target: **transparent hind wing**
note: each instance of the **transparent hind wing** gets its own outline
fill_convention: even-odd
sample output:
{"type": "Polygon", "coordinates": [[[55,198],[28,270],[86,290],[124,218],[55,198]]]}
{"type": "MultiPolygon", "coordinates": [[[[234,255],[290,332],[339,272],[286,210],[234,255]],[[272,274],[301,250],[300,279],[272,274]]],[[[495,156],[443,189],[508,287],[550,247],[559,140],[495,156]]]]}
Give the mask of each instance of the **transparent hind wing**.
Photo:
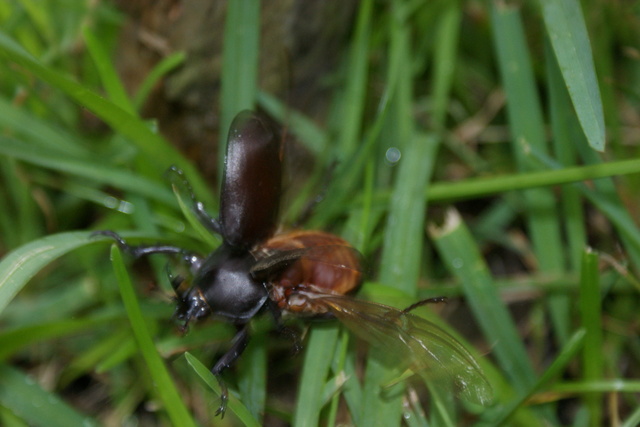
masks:
{"type": "Polygon", "coordinates": [[[337,295],[324,295],[313,299],[314,304],[322,304],[356,335],[388,353],[403,368],[407,367],[436,385],[453,383],[458,395],[465,400],[485,405],[491,400],[492,389],[474,357],[452,336],[440,327],[424,318],[384,305],[337,295]]]}

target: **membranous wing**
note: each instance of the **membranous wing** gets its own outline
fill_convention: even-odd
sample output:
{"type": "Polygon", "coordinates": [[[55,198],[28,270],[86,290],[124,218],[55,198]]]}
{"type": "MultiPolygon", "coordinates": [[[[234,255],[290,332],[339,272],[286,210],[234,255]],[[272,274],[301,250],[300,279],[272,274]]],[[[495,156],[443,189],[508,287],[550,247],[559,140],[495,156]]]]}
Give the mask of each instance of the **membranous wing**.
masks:
{"type": "Polygon", "coordinates": [[[414,372],[425,376],[435,384],[454,384],[457,394],[466,401],[485,404],[491,400],[492,389],[474,357],[452,336],[436,324],[416,315],[384,305],[337,295],[319,295],[313,299],[313,304],[322,304],[354,333],[361,338],[391,355],[395,361],[411,368],[414,372]]]}

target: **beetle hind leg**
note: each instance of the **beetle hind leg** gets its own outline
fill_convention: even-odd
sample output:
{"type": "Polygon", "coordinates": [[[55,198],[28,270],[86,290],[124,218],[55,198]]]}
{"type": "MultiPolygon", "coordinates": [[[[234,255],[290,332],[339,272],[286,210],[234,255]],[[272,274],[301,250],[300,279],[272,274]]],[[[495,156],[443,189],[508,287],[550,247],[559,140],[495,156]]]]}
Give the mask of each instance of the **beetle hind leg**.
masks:
{"type": "Polygon", "coordinates": [[[211,217],[206,211],[203,203],[197,200],[192,188],[183,171],[173,164],[167,171],[165,175],[179,194],[191,201],[191,210],[196,216],[200,223],[210,231],[217,234],[222,234],[222,228],[218,219],[211,217]]]}

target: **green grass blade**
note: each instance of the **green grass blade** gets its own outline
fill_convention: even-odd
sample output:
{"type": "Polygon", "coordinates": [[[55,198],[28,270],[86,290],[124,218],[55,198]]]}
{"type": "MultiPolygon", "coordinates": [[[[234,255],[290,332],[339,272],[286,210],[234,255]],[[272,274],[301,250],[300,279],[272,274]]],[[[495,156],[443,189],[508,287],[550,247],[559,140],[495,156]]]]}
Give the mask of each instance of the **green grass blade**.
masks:
{"type": "Polygon", "coordinates": [[[174,425],[186,426],[195,426],[195,423],[186,407],[157,350],[150,334],[136,297],[129,277],[123,262],[121,252],[117,246],[113,245],[111,251],[111,258],[125,308],[129,317],[132,329],[150,375],[155,384],[155,390],[174,425]]]}
{"type": "MultiPolygon", "coordinates": [[[[595,381],[603,379],[603,369],[604,365],[601,299],[599,277],[598,254],[589,249],[583,253],[579,300],[580,317],[582,326],[586,330],[582,357],[583,377],[584,381],[595,381]]],[[[602,395],[595,393],[590,393],[585,396],[585,404],[589,414],[589,425],[593,427],[601,425],[602,419],[602,395]]]]}
{"type": "Polygon", "coordinates": [[[639,407],[635,410],[634,410],[624,422],[620,424],[620,427],[635,427],[639,425],[640,425],[640,407],[639,407]]]}
{"type": "Polygon", "coordinates": [[[107,164],[100,163],[98,159],[90,159],[66,155],[57,153],[52,150],[36,147],[8,138],[0,137],[0,153],[36,165],[94,181],[94,182],[109,185],[154,199],[169,205],[175,205],[175,199],[166,185],[151,181],[137,174],[121,169],[117,169],[107,164]]]}
{"type": "MultiPolygon", "coordinates": [[[[429,201],[452,201],[462,199],[473,198],[510,191],[578,182],[607,177],[640,173],[640,159],[629,159],[585,166],[569,167],[556,170],[550,170],[504,175],[493,177],[472,178],[459,182],[444,182],[434,183],[428,190],[429,201]]],[[[381,202],[388,200],[390,194],[382,194],[377,200],[381,202]]]]}
{"type": "Polygon", "coordinates": [[[157,64],[153,68],[145,78],[138,88],[133,100],[133,102],[136,111],[139,111],[143,106],[153,88],[160,79],[167,74],[184,63],[187,55],[183,52],[175,52],[165,57],[157,64]]]}
{"type": "Polygon", "coordinates": [[[355,27],[354,37],[351,43],[348,62],[348,70],[342,99],[338,109],[339,113],[338,142],[336,146],[338,159],[343,161],[356,151],[362,124],[365,105],[368,70],[368,56],[371,31],[373,0],[360,1],[355,27]]]}
{"type": "Polygon", "coordinates": [[[558,392],[570,394],[589,393],[610,393],[614,392],[635,393],[640,393],[640,381],[636,380],[613,380],[585,381],[564,382],[557,384],[551,388],[551,392],[558,392]]]}
{"type": "MultiPolygon", "coordinates": [[[[547,65],[546,69],[549,82],[549,93],[550,115],[553,138],[553,144],[555,155],[564,167],[576,165],[578,155],[576,145],[582,143],[580,139],[581,133],[567,91],[563,84],[561,75],[558,65],[549,48],[544,50],[547,65]]],[[[579,191],[575,186],[562,186],[562,219],[566,232],[568,244],[568,254],[569,266],[572,271],[579,271],[582,251],[586,244],[585,218],[582,201],[579,191]]]]}
{"type": "Polygon", "coordinates": [[[605,129],[603,109],[593,61],[591,48],[584,18],[579,0],[540,0],[545,26],[577,115],[590,146],[595,150],[604,151],[605,145],[605,129]]]}
{"type": "Polygon", "coordinates": [[[267,351],[268,341],[265,333],[261,333],[254,336],[238,361],[238,388],[241,396],[247,407],[255,419],[261,420],[264,413],[267,393],[267,351]]]}
{"type": "Polygon", "coordinates": [[[308,149],[316,155],[320,155],[327,149],[328,143],[328,138],[326,132],[322,129],[309,118],[299,112],[289,108],[275,97],[265,92],[260,91],[258,94],[258,101],[260,106],[273,117],[286,125],[287,132],[297,136],[307,149],[308,149]]]}
{"type": "MultiPolygon", "coordinates": [[[[219,396],[220,394],[220,389],[216,379],[209,369],[196,358],[188,352],[186,352],[185,357],[188,363],[192,368],[208,386],[212,390],[219,396]]],[[[242,404],[234,394],[230,391],[229,396],[228,407],[227,409],[235,414],[246,427],[259,427],[260,423],[252,416],[248,408],[242,404]]]]}
{"type": "Polygon", "coordinates": [[[0,98],[0,125],[12,130],[18,134],[25,137],[30,141],[39,146],[50,150],[53,149],[62,153],[66,153],[75,156],[88,156],[91,152],[80,144],[77,137],[59,128],[52,123],[25,110],[20,108],[3,98],[0,98]]]}
{"type": "Polygon", "coordinates": [[[89,232],[69,232],[47,236],[24,245],[6,255],[0,262],[0,311],[1,313],[13,298],[26,284],[30,279],[52,261],[65,254],[89,243],[89,232]]]}
{"type": "Polygon", "coordinates": [[[430,226],[429,231],[431,236],[441,257],[452,274],[459,278],[468,302],[488,342],[495,343],[493,350],[500,365],[509,379],[512,386],[521,394],[528,392],[534,384],[535,374],[513,321],[500,297],[487,268],[469,231],[456,211],[451,210],[448,214],[445,223],[442,227],[430,226]]]}
{"type": "Polygon", "coordinates": [[[38,385],[35,380],[18,370],[6,365],[0,365],[0,404],[10,409],[16,414],[33,426],[59,427],[78,426],[96,426],[100,425],[97,421],[76,411],[55,394],[45,390],[38,385]]]}
{"type": "Polygon", "coordinates": [[[40,63],[26,52],[7,35],[0,32],[0,57],[11,63],[15,63],[49,84],[65,93],[81,105],[87,108],[124,136],[128,137],[153,165],[162,172],[173,164],[188,172],[193,179],[194,190],[203,201],[210,201],[211,197],[206,185],[191,163],[187,161],[182,155],[163,138],[154,132],[142,121],[68,77],[40,63]]]}
{"type": "Polygon", "coordinates": [[[298,427],[319,425],[320,413],[323,403],[321,397],[326,384],[330,367],[333,360],[339,330],[337,325],[313,328],[306,345],[305,356],[299,388],[292,426],[298,427]]]}
{"type": "Polygon", "coordinates": [[[580,329],[573,334],[562,349],[556,358],[539,378],[536,383],[527,394],[521,396],[510,404],[504,407],[504,413],[499,417],[492,421],[496,425],[505,425],[506,421],[512,416],[517,409],[524,406],[528,398],[543,387],[554,378],[559,377],[583,345],[585,340],[585,333],[584,329],[580,329]]]}
{"type": "Polygon", "coordinates": [[[222,173],[226,150],[226,143],[230,125],[236,114],[245,109],[253,109],[257,99],[257,95],[260,36],[260,0],[239,0],[228,3],[225,23],[221,80],[220,107],[220,123],[218,145],[218,162],[220,174],[222,173]]]}
{"type": "Polygon", "coordinates": [[[86,318],[79,320],[63,320],[19,328],[7,331],[3,331],[0,335],[0,360],[4,360],[18,350],[36,342],[42,342],[46,340],[68,335],[84,330],[95,327],[99,324],[105,323],[109,321],[114,321],[112,317],[101,316],[101,317],[86,318]]]}
{"type": "Polygon", "coordinates": [[[137,116],[137,113],[116,71],[112,60],[99,39],[98,39],[88,27],[84,27],[83,32],[84,38],[89,52],[97,69],[101,79],[104,89],[108,95],[108,98],[116,105],[133,116],[137,116]]]}
{"type": "Polygon", "coordinates": [[[432,119],[434,127],[438,132],[444,129],[445,123],[450,101],[450,93],[455,73],[455,63],[458,51],[457,49],[461,19],[461,11],[459,2],[450,2],[442,15],[437,29],[436,38],[438,42],[435,47],[433,62],[434,62],[434,73],[432,93],[433,100],[432,119]]]}
{"type": "MultiPolygon", "coordinates": [[[[535,81],[533,67],[530,59],[523,26],[517,9],[493,3],[491,16],[494,30],[494,39],[501,74],[507,98],[507,108],[511,133],[511,144],[518,169],[522,172],[540,168],[529,160],[526,151],[529,146],[543,153],[548,152],[545,136],[545,127],[535,81]]],[[[538,188],[526,191],[523,195],[526,201],[526,222],[540,271],[550,274],[560,274],[565,270],[563,247],[559,220],[556,214],[556,203],[553,193],[547,189],[538,188]]],[[[563,344],[568,339],[570,327],[569,298],[564,295],[554,295],[548,299],[556,337],[563,344]]]]}
{"type": "MultiPolygon", "coordinates": [[[[430,138],[418,137],[415,132],[411,111],[412,83],[413,77],[407,64],[411,62],[410,39],[401,3],[396,1],[391,4],[391,13],[388,18],[389,30],[389,78],[388,85],[394,89],[390,102],[390,108],[383,128],[382,137],[392,141],[397,141],[403,154],[389,207],[389,213],[385,229],[379,277],[381,282],[405,291],[410,295],[414,295],[420,268],[420,259],[422,252],[422,232],[426,202],[424,191],[431,173],[436,145],[430,138]]],[[[384,398],[382,394],[382,382],[389,377],[390,369],[378,360],[370,350],[364,382],[361,421],[364,425],[378,425],[392,426],[399,425],[401,418],[401,407],[404,385],[400,383],[395,385],[384,398]]]]}

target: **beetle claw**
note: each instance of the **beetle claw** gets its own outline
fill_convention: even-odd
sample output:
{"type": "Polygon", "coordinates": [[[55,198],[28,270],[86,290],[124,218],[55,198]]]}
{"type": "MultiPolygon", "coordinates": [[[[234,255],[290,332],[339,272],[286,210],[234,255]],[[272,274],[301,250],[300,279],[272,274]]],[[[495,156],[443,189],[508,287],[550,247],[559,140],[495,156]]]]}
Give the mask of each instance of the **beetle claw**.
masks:
{"type": "Polygon", "coordinates": [[[228,401],[228,390],[224,382],[219,375],[215,375],[217,380],[220,388],[220,405],[216,411],[215,416],[221,415],[220,416],[223,420],[226,409],[228,401]]]}

